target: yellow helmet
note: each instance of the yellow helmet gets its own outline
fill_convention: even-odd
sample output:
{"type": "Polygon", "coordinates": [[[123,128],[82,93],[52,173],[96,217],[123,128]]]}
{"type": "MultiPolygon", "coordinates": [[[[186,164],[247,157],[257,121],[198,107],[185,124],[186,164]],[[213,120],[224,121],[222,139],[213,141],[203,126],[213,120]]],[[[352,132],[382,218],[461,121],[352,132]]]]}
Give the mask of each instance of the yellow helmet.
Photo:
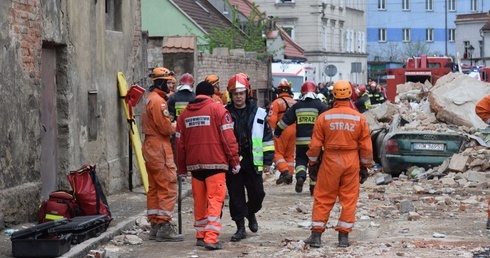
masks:
{"type": "Polygon", "coordinates": [[[336,81],[333,86],[333,95],[335,99],[346,99],[350,98],[352,94],[352,90],[351,86],[349,82],[345,80],[338,80],[340,81],[336,81]]]}

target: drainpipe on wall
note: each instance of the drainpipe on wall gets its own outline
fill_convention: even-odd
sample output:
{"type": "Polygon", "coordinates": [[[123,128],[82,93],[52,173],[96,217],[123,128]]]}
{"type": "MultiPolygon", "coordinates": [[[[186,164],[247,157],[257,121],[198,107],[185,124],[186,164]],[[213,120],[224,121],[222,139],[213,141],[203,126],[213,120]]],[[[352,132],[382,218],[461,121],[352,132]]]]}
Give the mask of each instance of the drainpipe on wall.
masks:
{"type": "Polygon", "coordinates": [[[482,39],[482,44],[481,55],[483,66],[486,66],[485,51],[485,34],[482,29],[481,31],[480,29],[480,35],[482,39]]]}

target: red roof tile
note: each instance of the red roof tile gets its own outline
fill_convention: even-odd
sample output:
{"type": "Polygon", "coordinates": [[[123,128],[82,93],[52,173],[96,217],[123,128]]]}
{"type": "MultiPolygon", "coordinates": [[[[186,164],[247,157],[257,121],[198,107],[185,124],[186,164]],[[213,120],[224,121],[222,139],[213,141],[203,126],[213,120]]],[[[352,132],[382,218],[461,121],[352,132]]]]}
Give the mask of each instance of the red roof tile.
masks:
{"type": "Polygon", "coordinates": [[[218,10],[210,3],[206,0],[174,0],[173,2],[180,8],[195,22],[200,26],[208,33],[210,32],[211,28],[215,27],[220,28],[227,28],[233,24],[218,10]]]}

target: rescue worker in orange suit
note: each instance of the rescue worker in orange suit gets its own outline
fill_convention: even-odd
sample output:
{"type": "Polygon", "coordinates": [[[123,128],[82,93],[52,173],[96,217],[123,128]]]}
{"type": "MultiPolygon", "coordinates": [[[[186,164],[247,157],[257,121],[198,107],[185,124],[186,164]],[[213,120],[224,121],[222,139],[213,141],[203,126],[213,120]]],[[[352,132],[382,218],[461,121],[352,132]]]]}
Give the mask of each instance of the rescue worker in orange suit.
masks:
{"type": "Polygon", "coordinates": [[[148,219],[151,224],[149,239],[162,242],[177,241],[183,241],[184,237],[176,232],[175,227],[171,222],[177,195],[177,177],[171,143],[170,142],[170,137],[175,131],[175,127],[171,122],[166,100],[169,89],[166,82],[170,80],[173,74],[167,68],[161,67],[156,67],[150,75],[153,81],[153,85],[149,89],[150,93],[145,97],[145,108],[142,113],[142,131],[145,137],[142,149],[148,175],[149,188],[147,194],[147,213],[148,219]]]}
{"type": "MultiPolygon", "coordinates": [[[[478,102],[475,108],[475,111],[478,117],[480,117],[486,124],[490,125],[490,95],[487,95],[478,102]]],[[[490,198],[488,199],[487,216],[487,220],[486,229],[490,229],[490,198]]]]}
{"type": "MultiPolygon", "coordinates": [[[[291,184],[294,172],[294,168],[296,131],[296,123],[286,128],[279,138],[274,137],[274,160],[276,167],[280,172],[279,178],[276,180],[276,184],[283,184],[281,183],[291,184]]],[[[268,118],[268,123],[272,130],[275,130],[277,124],[282,118],[285,112],[297,102],[292,98],[293,94],[291,90],[291,83],[285,79],[282,79],[277,86],[278,98],[273,101],[270,106],[268,118]]]]}
{"type": "Polygon", "coordinates": [[[212,97],[214,101],[223,105],[227,105],[226,104],[228,100],[227,99],[226,93],[221,93],[219,87],[220,81],[218,76],[216,75],[208,75],[204,80],[212,84],[214,88],[214,92],[212,97]]]}
{"type": "Polygon", "coordinates": [[[370,101],[370,99],[367,92],[366,91],[366,86],[363,84],[362,84],[358,86],[358,87],[355,91],[358,98],[355,102],[357,109],[360,113],[362,113],[366,112],[369,108],[371,104],[370,101]]]}
{"type": "Polygon", "coordinates": [[[233,129],[233,122],[230,114],[223,105],[215,102],[212,98],[214,94],[214,86],[206,80],[196,85],[196,99],[190,102],[178,118],[176,132],[176,162],[179,175],[186,175],[189,170],[192,175],[192,190],[194,202],[194,226],[196,230],[197,246],[202,246],[211,250],[222,249],[222,244],[218,239],[222,227],[221,218],[221,213],[226,194],[226,172],[231,164],[232,172],[236,174],[240,171],[240,162],[238,152],[238,146],[233,129]]]}
{"type": "Polygon", "coordinates": [[[258,231],[258,223],[255,214],[262,208],[262,204],[265,196],[262,173],[270,173],[270,167],[273,161],[274,150],[273,137],[272,132],[267,122],[267,114],[266,110],[257,106],[248,96],[250,92],[248,81],[244,76],[237,74],[230,78],[227,89],[230,93],[231,101],[226,107],[229,111],[232,117],[234,124],[234,133],[239,146],[239,152],[241,159],[241,168],[238,174],[228,172],[226,176],[226,182],[229,195],[229,207],[232,220],[236,222],[237,230],[231,237],[231,242],[236,242],[246,238],[245,223],[244,217],[248,219],[248,228],[254,233],[258,231]]]}
{"type": "MultiPolygon", "coordinates": [[[[277,138],[281,137],[284,130],[296,123],[296,143],[295,162],[296,178],[295,191],[300,194],[303,190],[303,185],[306,180],[308,160],[306,153],[308,149],[308,144],[311,140],[314,124],[319,114],[321,114],[329,108],[316,96],[316,86],[313,82],[307,81],[301,86],[301,91],[302,97],[295,105],[288,109],[282,118],[278,123],[273,135],[277,138]]],[[[314,173],[310,173],[310,194],[312,194],[316,183],[316,176],[314,173]]]]}
{"type": "Polygon", "coordinates": [[[332,209],[338,197],[342,208],[335,230],[339,232],[339,247],[345,247],[349,246],[348,235],[354,226],[356,209],[360,185],[368,178],[367,168],[373,164],[373,153],[369,127],[366,118],[361,114],[350,107],[350,98],[353,93],[348,81],[340,80],[334,83],[333,93],[336,100],[333,108],[321,114],[316,121],[311,142],[307,153],[309,160],[309,168],[317,168],[320,153],[323,149],[314,196],[312,216],[312,234],[305,242],[313,247],[321,247],[321,236],[324,231],[332,209]]]}
{"type": "Polygon", "coordinates": [[[176,121],[181,112],[185,109],[186,105],[195,98],[195,94],[193,90],[194,79],[192,75],[187,72],[180,77],[179,81],[179,85],[177,88],[175,93],[171,95],[168,101],[169,110],[171,119],[172,122],[176,121]]]}

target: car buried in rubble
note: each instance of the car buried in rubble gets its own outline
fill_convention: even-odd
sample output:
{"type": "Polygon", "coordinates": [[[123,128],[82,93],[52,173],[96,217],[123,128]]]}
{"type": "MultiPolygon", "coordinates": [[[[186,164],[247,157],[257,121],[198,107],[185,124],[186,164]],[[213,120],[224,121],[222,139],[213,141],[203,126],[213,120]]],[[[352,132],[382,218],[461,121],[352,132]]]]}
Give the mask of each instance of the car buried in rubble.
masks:
{"type": "Polygon", "coordinates": [[[404,171],[413,166],[422,167],[427,169],[441,165],[446,159],[450,158],[453,154],[463,152],[469,137],[456,129],[452,130],[449,126],[444,132],[432,131],[408,130],[402,128],[409,123],[398,114],[396,114],[388,127],[377,129],[371,132],[375,162],[381,165],[384,173],[390,174],[394,176],[397,176],[404,171]]]}

